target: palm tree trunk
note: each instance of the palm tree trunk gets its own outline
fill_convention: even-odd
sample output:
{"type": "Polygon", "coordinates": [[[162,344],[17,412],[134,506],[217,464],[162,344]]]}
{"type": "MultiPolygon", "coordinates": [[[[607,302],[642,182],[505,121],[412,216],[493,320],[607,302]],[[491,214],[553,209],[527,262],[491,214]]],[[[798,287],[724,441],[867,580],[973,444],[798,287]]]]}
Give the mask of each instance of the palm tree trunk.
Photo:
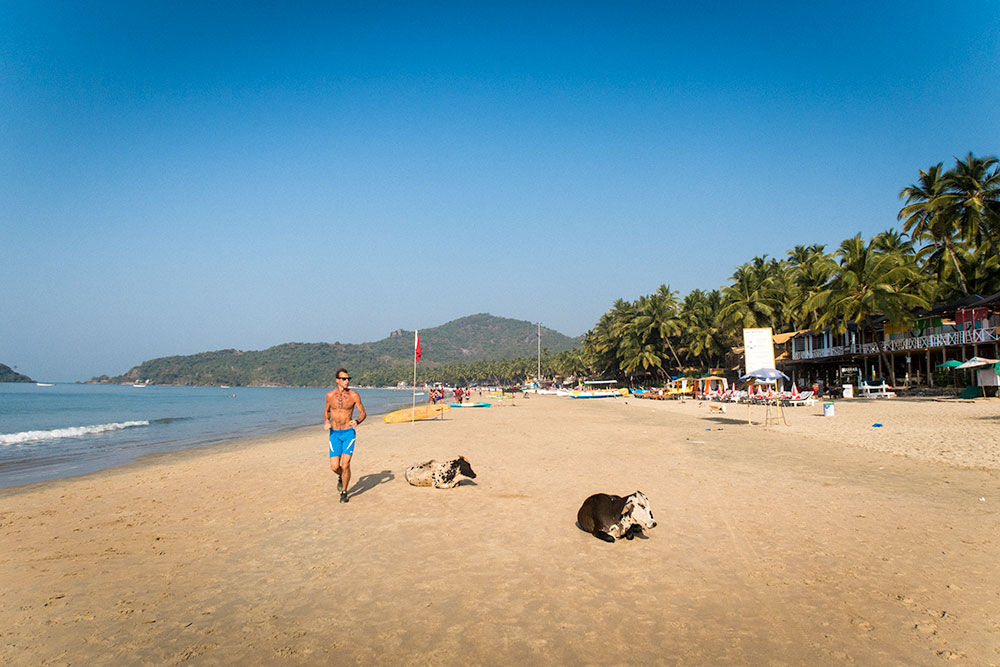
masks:
{"type": "MultiPolygon", "coordinates": [[[[894,367],[894,363],[893,363],[886,357],[886,364],[889,370],[889,378],[891,386],[895,386],[896,382],[894,367]]],[[[885,352],[880,350],[880,367],[883,356],[885,358],[885,352]]]]}
{"type": "Polygon", "coordinates": [[[682,366],[680,361],[668,337],[664,337],[664,341],[665,341],[673,356],[677,364],[678,368],[678,372],[680,373],[682,366]]]}
{"type": "Polygon", "coordinates": [[[877,356],[879,369],[879,377],[885,378],[885,368],[889,366],[891,384],[895,385],[893,368],[886,358],[883,345],[884,341],[879,341],[876,335],[873,323],[869,320],[867,324],[867,328],[871,335],[872,343],[876,345],[878,352],[877,356]]]}
{"type": "Polygon", "coordinates": [[[967,285],[965,279],[953,250],[952,244],[948,241],[946,244],[946,249],[952,261],[959,279],[960,285],[965,296],[969,296],[967,285]]]}
{"type": "Polygon", "coordinates": [[[874,326],[869,324],[872,335],[872,339],[878,347],[879,370],[881,378],[885,379],[885,368],[888,367],[890,384],[894,386],[896,383],[895,378],[894,365],[887,356],[884,347],[884,330],[883,333],[883,341],[877,341],[874,326]]]}
{"type": "Polygon", "coordinates": [[[1000,264],[1000,253],[994,240],[993,235],[989,230],[986,230],[986,236],[997,260],[1000,264]]]}

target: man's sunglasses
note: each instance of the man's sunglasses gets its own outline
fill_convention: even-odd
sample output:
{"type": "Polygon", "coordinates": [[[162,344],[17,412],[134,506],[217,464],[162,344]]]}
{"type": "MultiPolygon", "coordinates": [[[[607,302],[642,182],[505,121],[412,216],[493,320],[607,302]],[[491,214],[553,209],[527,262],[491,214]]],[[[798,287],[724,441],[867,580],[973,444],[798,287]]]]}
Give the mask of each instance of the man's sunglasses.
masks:
{"type": "Polygon", "coordinates": [[[352,378],[349,376],[345,377],[339,376],[335,379],[342,380],[348,380],[348,381],[352,378]]]}

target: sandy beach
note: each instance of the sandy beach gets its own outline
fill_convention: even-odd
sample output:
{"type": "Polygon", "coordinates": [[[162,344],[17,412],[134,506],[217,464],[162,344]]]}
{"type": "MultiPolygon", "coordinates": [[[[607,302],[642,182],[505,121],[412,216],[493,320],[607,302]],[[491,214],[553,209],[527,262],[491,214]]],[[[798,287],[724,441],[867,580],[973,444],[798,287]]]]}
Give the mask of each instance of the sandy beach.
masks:
{"type": "MultiPolygon", "coordinates": [[[[359,428],[351,503],[339,505],[321,425],[286,437],[170,454],[84,477],[0,491],[0,661],[4,664],[217,664],[287,662],[302,664],[542,664],[793,665],[1000,664],[1000,399],[967,402],[908,399],[837,401],[835,417],[823,417],[822,404],[787,410],[788,427],[747,426],[745,406],[714,414],[705,403],[535,396],[503,401],[487,409],[451,410],[443,420],[389,426],[374,418],[359,428]],[[595,492],[624,494],[645,491],[659,525],[642,539],[606,544],[575,527],[575,516],[582,499],[595,492]],[[461,455],[468,457],[479,477],[452,490],[410,487],[402,477],[409,464],[461,455]]],[[[750,417],[760,423],[765,409],[755,406],[750,417]]]]}

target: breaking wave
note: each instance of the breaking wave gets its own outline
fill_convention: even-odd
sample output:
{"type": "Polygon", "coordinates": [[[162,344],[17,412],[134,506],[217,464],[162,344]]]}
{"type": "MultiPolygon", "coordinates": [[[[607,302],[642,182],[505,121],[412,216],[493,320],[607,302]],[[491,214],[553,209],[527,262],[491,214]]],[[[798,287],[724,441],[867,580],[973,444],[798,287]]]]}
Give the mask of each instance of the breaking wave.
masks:
{"type": "Polygon", "coordinates": [[[132,427],[148,426],[150,421],[129,421],[123,422],[45,430],[27,431],[9,434],[0,434],[0,445],[9,445],[77,437],[121,430],[132,427]]]}

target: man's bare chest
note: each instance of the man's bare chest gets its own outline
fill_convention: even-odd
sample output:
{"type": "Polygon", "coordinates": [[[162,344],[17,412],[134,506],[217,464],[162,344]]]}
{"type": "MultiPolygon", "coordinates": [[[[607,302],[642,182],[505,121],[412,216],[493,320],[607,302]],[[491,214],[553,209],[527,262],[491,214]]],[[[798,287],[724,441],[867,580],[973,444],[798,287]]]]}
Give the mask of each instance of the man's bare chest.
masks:
{"type": "Polygon", "coordinates": [[[349,392],[341,392],[339,391],[330,393],[329,402],[332,408],[339,410],[345,410],[353,407],[355,403],[355,397],[349,392]]]}

